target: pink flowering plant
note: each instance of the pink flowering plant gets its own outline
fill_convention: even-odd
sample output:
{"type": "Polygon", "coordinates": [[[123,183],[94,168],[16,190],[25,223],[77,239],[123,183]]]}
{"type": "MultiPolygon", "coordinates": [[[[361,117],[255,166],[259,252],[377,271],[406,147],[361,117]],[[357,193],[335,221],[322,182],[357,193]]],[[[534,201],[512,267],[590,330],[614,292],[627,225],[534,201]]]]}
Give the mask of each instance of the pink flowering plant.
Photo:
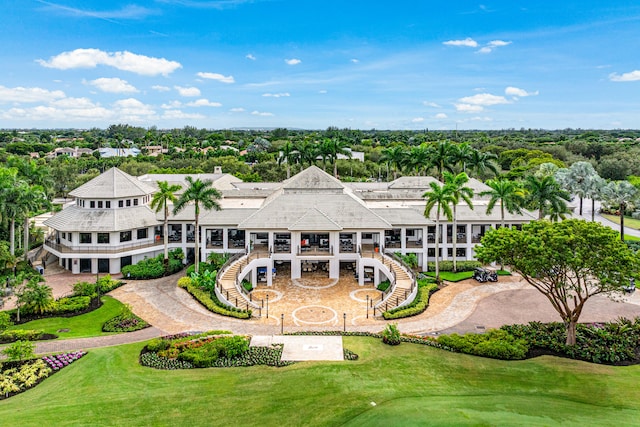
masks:
{"type": "Polygon", "coordinates": [[[87,352],[81,350],[73,352],[64,353],[48,356],[43,357],[42,359],[52,370],[57,371],[67,366],[87,354],[87,352]]]}

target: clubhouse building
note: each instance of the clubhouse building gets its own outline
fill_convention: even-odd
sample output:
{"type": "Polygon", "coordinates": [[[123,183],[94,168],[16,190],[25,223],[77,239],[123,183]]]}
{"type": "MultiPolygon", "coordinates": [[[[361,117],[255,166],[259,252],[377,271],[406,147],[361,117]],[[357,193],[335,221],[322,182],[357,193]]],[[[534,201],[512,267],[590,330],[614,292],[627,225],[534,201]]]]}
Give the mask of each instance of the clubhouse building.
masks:
{"type": "MultiPolygon", "coordinates": [[[[298,279],[311,272],[323,272],[330,278],[337,278],[348,271],[356,277],[361,285],[370,282],[376,284],[385,279],[399,283],[407,279],[405,292],[415,293],[412,274],[393,254],[414,254],[420,267],[425,271],[428,263],[435,260],[435,208],[430,219],[424,216],[425,201],[423,194],[436,179],[432,177],[402,177],[390,182],[342,182],[314,165],[280,183],[246,183],[231,175],[222,173],[190,175],[195,178],[210,180],[222,195],[220,211],[200,211],[200,239],[201,261],[213,252],[234,254],[225,272],[219,272],[219,280],[233,282],[234,288],[243,280],[271,285],[275,273],[298,279]]],[[[58,257],[60,266],[74,273],[119,273],[122,267],[164,253],[163,211],[156,212],[149,207],[160,180],[186,187],[185,174],[154,174],[132,177],[115,167],[68,193],[75,201],[44,222],[52,231],[45,243],[45,249],[58,257]]],[[[438,256],[443,260],[474,260],[474,247],[489,228],[499,226],[501,221],[499,206],[490,214],[485,213],[488,199],[476,195],[490,188],[472,178],[467,185],[474,189],[473,210],[465,204],[457,205],[457,225],[442,220],[438,256]]],[[[194,256],[194,208],[192,204],[176,215],[170,215],[168,233],[169,249],[181,248],[190,261],[194,256]]],[[[519,226],[537,218],[534,213],[526,211],[522,215],[505,214],[506,226],[519,226]]]]}

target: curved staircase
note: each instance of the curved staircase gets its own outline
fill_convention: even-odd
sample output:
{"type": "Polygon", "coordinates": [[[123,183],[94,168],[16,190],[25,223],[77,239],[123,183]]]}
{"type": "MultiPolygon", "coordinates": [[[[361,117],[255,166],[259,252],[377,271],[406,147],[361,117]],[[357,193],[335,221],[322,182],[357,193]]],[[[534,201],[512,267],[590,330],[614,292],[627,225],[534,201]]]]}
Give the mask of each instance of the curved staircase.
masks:
{"type": "Polygon", "coordinates": [[[393,279],[389,288],[383,294],[379,300],[373,302],[374,316],[377,310],[380,313],[411,303],[417,292],[417,283],[412,271],[398,260],[390,256],[379,253],[373,253],[371,258],[375,259],[384,265],[393,274],[393,279]]]}
{"type": "Polygon", "coordinates": [[[242,291],[240,287],[239,275],[243,268],[247,265],[251,258],[251,254],[241,254],[243,256],[231,258],[221,269],[217,278],[216,295],[222,301],[233,307],[245,310],[253,310],[253,317],[260,317],[261,306],[258,302],[252,301],[251,296],[242,291]]]}

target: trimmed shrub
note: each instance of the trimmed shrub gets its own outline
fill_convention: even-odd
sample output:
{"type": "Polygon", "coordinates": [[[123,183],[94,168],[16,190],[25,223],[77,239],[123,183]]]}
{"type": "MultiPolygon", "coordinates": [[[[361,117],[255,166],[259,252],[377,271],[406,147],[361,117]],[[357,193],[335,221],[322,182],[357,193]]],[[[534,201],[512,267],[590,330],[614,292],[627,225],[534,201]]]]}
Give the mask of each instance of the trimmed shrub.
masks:
{"type": "Polygon", "coordinates": [[[505,360],[518,360],[526,358],[529,348],[526,340],[517,338],[503,330],[499,329],[492,329],[483,334],[476,334],[470,333],[463,335],[453,334],[447,335],[443,335],[437,338],[438,343],[455,351],[480,356],[505,360]]]}
{"type": "Polygon", "coordinates": [[[413,316],[420,314],[425,311],[428,306],[430,295],[438,289],[437,283],[428,283],[426,279],[420,279],[418,282],[419,289],[416,297],[410,304],[387,311],[383,312],[383,318],[386,320],[390,320],[413,316]]]}
{"type": "Polygon", "coordinates": [[[377,287],[378,290],[382,292],[384,292],[388,289],[390,285],[390,281],[389,280],[385,280],[385,281],[380,282],[377,287]]]}
{"type": "Polygon", "coordinates": [[[25,330],[17,329],[15,330],[11,330],[0,333],[0,344],[4,344],[13,342],[18,341],[32,341],[46,339],[53,339],[58,337],[52,334],[46,334],[41,330],[25,330]]]}
{"type": "MultiPolygon", "coordinates": [[[[482,267],[482,263],[478,261],[457,261],[456,265],[457,269],[457,272],[472,271],[478,267],[482,267]]],[[[453,271],[453,261],[439,261],[439,271],[453,271]]],[[[435,271],[435,262],[428,262],[428,271],[435,271]]]]}
{"type": "Polygon", "coordinates": [[[388,324],[382,332],[382,339],[383,343],[390,345],[399,345],[401,342],[401,335],[398,329],[396,324],[388,324]]]}
{"type": "Polygon", "coordinates": [[[247,319],[251,318],[252,310],[242,310],[225,305],[215,296],[215,292],[210,293],[196,286],[190,278],[186,277],[178,280],[178,286],[182,287],[207,309],[215,313],[226,316],[242,319],[247,319]]]}
{"type": "Polygon", "coordinates": [[[85,310],[89,308],[91,303],[91,297],[87,296],[73,296],[75,297],[61,298],[54,302],[51,308],[46,313],[58,315],[57,314],[73,313],[85,310]]]}

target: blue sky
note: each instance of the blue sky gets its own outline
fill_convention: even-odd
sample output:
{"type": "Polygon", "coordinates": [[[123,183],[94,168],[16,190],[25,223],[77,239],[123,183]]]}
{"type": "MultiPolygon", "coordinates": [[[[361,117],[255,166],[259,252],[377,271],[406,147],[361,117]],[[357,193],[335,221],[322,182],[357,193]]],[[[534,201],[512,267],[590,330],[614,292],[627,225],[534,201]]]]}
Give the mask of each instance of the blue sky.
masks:
{"type": "Polygon", "coordinates": [[[636,1],[457,1],[211,0],[99,1],[77,0],[0,0],[3,13],[0,31],[0,128],[77,128],[104,127],[116,123],[165,128],[192,126],[216,129],[235,127],[277,127],[321,129],[331,126],[366,129],[640,128],[640,3],[636,1]]]}

